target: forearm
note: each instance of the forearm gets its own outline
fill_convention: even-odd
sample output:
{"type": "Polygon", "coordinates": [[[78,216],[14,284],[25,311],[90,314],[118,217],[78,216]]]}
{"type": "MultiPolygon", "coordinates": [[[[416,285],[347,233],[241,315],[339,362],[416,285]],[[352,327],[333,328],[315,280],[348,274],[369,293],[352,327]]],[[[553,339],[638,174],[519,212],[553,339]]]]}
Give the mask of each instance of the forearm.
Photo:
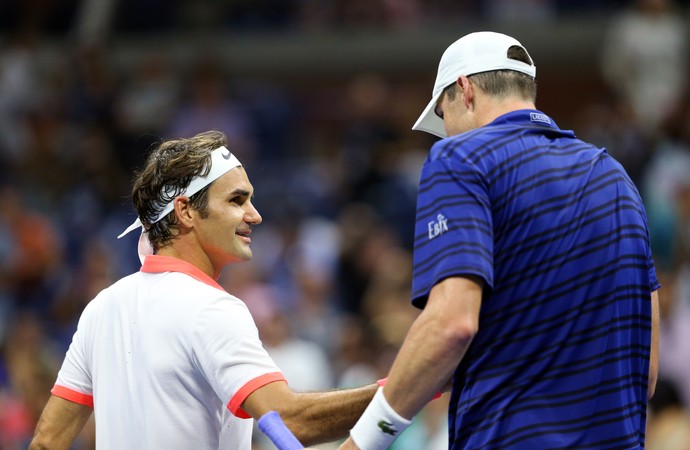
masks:
{"type": "Polygon", "coordinates": [[[384,394],[388,402],[397,413],[406,418],[412,418],[439,392],[443,390],[452,377],[454,372],[470,345],[473,335],[470,331],[460,334],[444,331],[434,319],[423,314],[411,327],[390,371],[387,384],[384,388],[384,394]]]}
{"type": "Polygon", "coordinates": [[[318,393],[295,393],[295,401],[288,403],[278,411],[288,427],[303,444],[311,445],[323,442],[328,442],[343,438],[355,424],[371,400],[379,385],[373,384],[359,388],[318,393]]]}
{"type": "Polygon", "coordinates": [[[652,311],[652,330],[650,356],[650,361],[648,385],[648,400],[651,399],[654,394],[658,376],[658,364],[659,342],[659,305],[658,290],[651,293],[652,311]]]}
{"type": "Polygon", "coordinates": [[[405,340],[394,362],[384,389],[385,397],[390,405],[397,413],[406,418],[412,418],[438,392],[444,388],[467,351],[478,328],[479,311],[481,306],[482,286],[481,280],[453,276],[432,287],[426,307],[411,327],[405,340]]]}
{"type": "Polygon", "coordinates": [[[91,415],[92,411],[90,407],[74,403],[55,396],[51,396],[38,422],[35,435],[28,450],[67,450],[81,430],[88,419],[91,415]]]}
{"type": "Polygon", "coordinates": [[[357,449],[355,443],[372,448],[386,448],[397,435],[409,425],[410,421],[438,391],[443,389],[467,351],[478,330],[479,316],[481,305],[483,281],[474,277],[452,277],[444,280],[433,287],[424,310],[412,325],[391,369],[382,395],[377,396],[340,449],[357,449]],[[381,422],[389,426],[388,431],[381,426],[381,422]]]}

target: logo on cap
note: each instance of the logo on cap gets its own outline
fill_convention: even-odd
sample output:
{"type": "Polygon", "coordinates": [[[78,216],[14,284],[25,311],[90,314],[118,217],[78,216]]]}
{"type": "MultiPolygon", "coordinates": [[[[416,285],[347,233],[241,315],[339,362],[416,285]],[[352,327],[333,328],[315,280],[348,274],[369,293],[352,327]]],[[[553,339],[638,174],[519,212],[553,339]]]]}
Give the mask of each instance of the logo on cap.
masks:
{"type": "Polygon", "coordinates": [[[221,150],[221,155],[222,155],[224,159],[228,160],[232,157],[232,153],[226,148],[223,148],[222,152],[221,150]]]}

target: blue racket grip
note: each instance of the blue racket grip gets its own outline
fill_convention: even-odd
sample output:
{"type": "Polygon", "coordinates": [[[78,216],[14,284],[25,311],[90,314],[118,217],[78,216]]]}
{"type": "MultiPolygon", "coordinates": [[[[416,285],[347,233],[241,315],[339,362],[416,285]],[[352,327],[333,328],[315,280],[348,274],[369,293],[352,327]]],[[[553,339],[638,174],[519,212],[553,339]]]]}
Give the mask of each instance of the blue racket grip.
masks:
{"type": "Polygon", "coordinates": [[[279,450],[302,450],[304,447],[285,424],[279,414],[275,411],[271,411],[261,416],[257,423],[260,430],[269,437],[269,438],[278,449],[279,450]]]}

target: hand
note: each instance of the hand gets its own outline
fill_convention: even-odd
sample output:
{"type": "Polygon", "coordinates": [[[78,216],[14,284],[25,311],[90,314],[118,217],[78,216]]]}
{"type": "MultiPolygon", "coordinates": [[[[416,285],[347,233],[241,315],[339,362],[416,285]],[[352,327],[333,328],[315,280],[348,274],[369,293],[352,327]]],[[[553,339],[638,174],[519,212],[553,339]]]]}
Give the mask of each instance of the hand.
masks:
{"type": "Polygon", "coordinates": [[[337,450],[359,450],[359,449],[351,438],[348,438],[344,443],[339,446],[337,450]]]}

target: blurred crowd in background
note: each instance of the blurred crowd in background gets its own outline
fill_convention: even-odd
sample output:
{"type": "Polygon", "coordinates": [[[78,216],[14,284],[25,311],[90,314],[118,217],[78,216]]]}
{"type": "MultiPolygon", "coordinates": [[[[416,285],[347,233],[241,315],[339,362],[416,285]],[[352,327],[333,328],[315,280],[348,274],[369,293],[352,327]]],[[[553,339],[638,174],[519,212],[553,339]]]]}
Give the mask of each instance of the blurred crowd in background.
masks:
{"type": "MultiPolygon", "coordinates": [[[[98,291],[139,268],[135,237],[115,238],[135,217],[128,197],[133,174],[151,146],[164,139],[189,136],[212,128],[227,133],[232,151],[243,161],[256,191],[255,203],[265,221],[252,232],[254,260],[227,268],[220,281],[227,291],[245,300],[254,315],[263,342],[295,390],[317,390],[366,384],[384,376],[417,311],[410,305],[411,259],[417,178],[433,138],[409,129],[429,98],[441,49],[472,29],[466,24],[509,24],[535,29],[567,19],[600,20],[606,24],[589,67],[582,68],[587,84],[549,59],[552,55],[534,53],[541,88],[537,102],[563,128],[575,130],[578,136],[606,149],[624,164],[641,192],[647,208],[657,270],[662,282],[660,382],[649,412],[648,449],[690,449],[690,18],[686,4],[669,0],[605,1],[587,0],[255,0],[195,1],[187,0],[1,0],[0,5],[0,450],[26,448],[84,307],[98,291]],[[434,63],[407,73],[355,72],[320,79],[307,73],[281,81],[264,72],[260,77],[240,76],[243,61],[226,61],[221,54],[199,50],[191,63],[179,68],[163,47],[126,66],[113,57],[112,46],[121,38],[136,52],[138,39],[201,30],[280,41],[282,33],[331,33],[355,29],[408,31],[453,25],[455,20],[463,24],[433,56],[434,63]],[[107,36],[83,24],[84,10],[109,17],[107,36]],[[53,53],[45,65],[46,48],[53,53]]],[[[445,398],[431,403],[394,449],[446,449],[445,398]]],[[[74,449],[93,449],[93,428],[88,426],[74,449]]],[[[256,450],[272,449],[257,432],[256,450]]]]}

